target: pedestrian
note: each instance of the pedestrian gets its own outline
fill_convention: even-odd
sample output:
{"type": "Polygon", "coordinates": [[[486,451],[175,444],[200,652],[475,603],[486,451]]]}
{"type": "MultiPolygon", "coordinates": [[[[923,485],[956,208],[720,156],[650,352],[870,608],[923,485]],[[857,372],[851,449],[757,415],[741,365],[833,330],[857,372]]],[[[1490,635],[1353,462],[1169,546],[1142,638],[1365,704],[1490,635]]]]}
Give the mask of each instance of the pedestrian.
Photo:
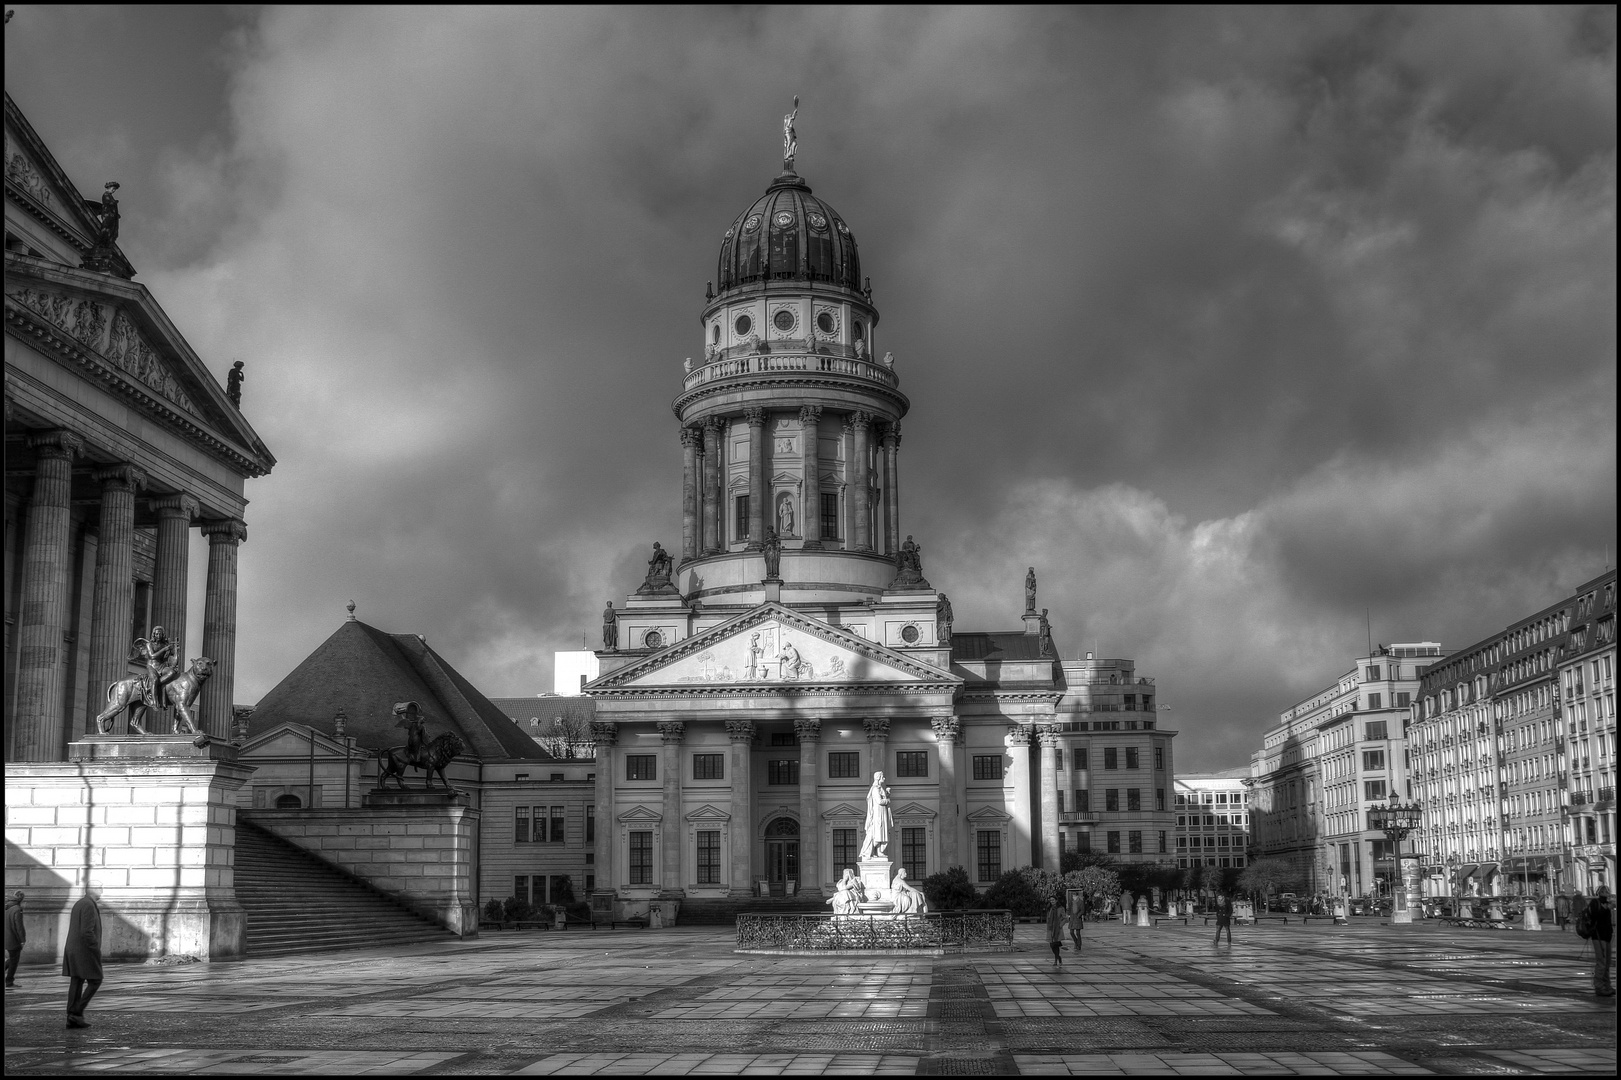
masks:
{"type": "Polygon", "coordinates": [[[1571,902],[1568,894],[1560,892],[1555,899],[1555,911],[1556,923],[1560,931],[1564,932],[1571,915],[1571,902]]]}
{"type": "Polygon", "coordinates": [[[85,894],[73,907],[65,943],[62,975],[71,979],[67,1004],[66,1027],[83,1028],[91,1026],[84,1016],[85,1010],[102,982],[103,974],[101,955],[102,921],[93,886],[87,886],[85,894]]]}
{"type": "Polygon", "coordinates": [[[1083,897],[1076,905],[1074,911],[1070,912],[1068,918],[1071,938],[1073,942],[1074,949],[1079,955],[1082,945],[1082,927],[1084,923],[1084,917],[1085,903],[1083,897]]]}
{"type": "Polygon", "coordinates": [[[1609,906],[1609,889],[1601,884],[1585,910],[1589,940],[1593,950],[1594,962],[1593,978],[1595,995],[1600,997],[1613,996],[1615,992],[1610,981],[1610,971],[1612,952],[1613,919],[1609,906]]]}
{"type": "Polygon", "coordinates": [[[6,898],[4,913],[4,949],[6,954],[4,983],[5,989],[15,989],[15,977],[26,936],[23,913],[24,892],[18,891],[6,898]]]}
{"type": "Polygon", "coordinates": [[[1216,909],[1216,934],[1214,944],[1219,946],[1223,929],[1227,932],[1228,945],[1232,945],[1231,927],[1233,907],[1230,895],[1224,893],[1218,899],[1216,909]]]}
{"type": "Polygon", "coordinates": [[[1061,966],[1061,951],[1064,938],[1064,927],[1067,920],[1064,910],[1055,896],[1050,902],[1047,918],[1046,938],[1053,954],[1053,964],[1061,966]]]}

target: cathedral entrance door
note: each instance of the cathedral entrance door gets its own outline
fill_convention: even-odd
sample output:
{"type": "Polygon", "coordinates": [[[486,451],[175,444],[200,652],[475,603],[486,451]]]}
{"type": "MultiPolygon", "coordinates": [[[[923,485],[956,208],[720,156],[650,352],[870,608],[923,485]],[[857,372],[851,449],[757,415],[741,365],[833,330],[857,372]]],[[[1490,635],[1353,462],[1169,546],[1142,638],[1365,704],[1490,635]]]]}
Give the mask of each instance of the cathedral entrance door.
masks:
{"type": "Polygon", "coordinates": [[[799,824],[791,818],[780,817],[770,823],[765,830],[766,876],[769,881],[772,895],[785,895],[786,883],[793,880],[796,884],[800,881],[799,864],[799,824]]]}

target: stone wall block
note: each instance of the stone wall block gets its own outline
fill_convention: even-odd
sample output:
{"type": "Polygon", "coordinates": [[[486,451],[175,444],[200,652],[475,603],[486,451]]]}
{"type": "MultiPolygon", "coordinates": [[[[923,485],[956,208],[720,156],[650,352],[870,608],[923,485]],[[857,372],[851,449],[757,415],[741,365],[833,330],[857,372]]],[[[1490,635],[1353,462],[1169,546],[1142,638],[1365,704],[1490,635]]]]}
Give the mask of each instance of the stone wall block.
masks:
{"type": "Polygon", "coordinates": [[[35,825],[53,825],[57,823],[58,808],[53,806],[18,805],[20,806],[8,806],[6,812],[6,823],[8,827],[19,827],[35,825]]]}
{"type": "Polygon", "coordinates": [[[363,836],[356,839],[355,844],[356,849],[386,849],[390,847],[393,839],[389,837],[363,836]]]}
{"type": "MultiPolygon", "coordinates": [[[[26,832],[23,839],[18,842],[28,846],[45,846],[54,847],[77,846],[84,844],[85,840],[82,831],[77,828],[62,826],[34,826],[26,832]]],[[[8,829],[8,842],[12,831],[8,829]]]]}
{"type": "Polygon", "coordinates": [[[181,830],[166,826],[142,826],[130,828],[130,843],[137,845],[152,846],[173,845],[181,838],[181,830]]]}
{"type": "Polygon", "coordinates": [[[128,827],[103,825],[98,825],[93,831],[92,836],[94,845],[105,847],[115,847],[128,845],[132,842],[131,837],[132,830],[128,827]]]}
{"type": "Polygon", "coordinates": [[[356,824],[346,824],[338,826],[338,835],[350,836],[363,835],[370,835],[374,827],[369,823],[358,823],[356,824]]]}
{"type": "Polygon", "coordinates": [[[131,826],[153,824],[157,820],[154,808],[148,805],[133,806],[110,806],[105,809],[105,820],[107,824],[127,825],[131,826]]]}
{"type": "Polygon", "coordinates": [[[407,834],[422,836],[439,836],[442,832],[441,824],[434,822],[413,822],[407,824],[407,834]]]}
{"type": "Polygon", "coordinates": [[[442,861],[441,852],[433,850],[422,850],[418,851],[405,851],[401,853],[407,863],[437,863],[442,861]]]}

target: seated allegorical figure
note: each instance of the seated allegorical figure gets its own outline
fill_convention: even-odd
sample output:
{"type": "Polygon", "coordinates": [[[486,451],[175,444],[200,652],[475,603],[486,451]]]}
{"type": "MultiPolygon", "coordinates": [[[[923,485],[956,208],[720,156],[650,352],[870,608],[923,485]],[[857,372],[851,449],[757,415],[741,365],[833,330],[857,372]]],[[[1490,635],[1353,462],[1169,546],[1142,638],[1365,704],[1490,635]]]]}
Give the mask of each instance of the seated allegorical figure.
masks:
{"type": "Polygon", "coordinates": [[[927,903],[925,895],[908,881],[905,868],[901,868],[897,870],[891,886],[893,895],[892,912],[896,914],[924,914],[927,910],[927,903]]]}
{"type": "Polygon", "coordinates": [[[835,895],[825,902],[832,906],[834,915],[850,915],[859,913],[858,904],[848,886],[848,881],[842,879],[837,883],[835,895]]]}

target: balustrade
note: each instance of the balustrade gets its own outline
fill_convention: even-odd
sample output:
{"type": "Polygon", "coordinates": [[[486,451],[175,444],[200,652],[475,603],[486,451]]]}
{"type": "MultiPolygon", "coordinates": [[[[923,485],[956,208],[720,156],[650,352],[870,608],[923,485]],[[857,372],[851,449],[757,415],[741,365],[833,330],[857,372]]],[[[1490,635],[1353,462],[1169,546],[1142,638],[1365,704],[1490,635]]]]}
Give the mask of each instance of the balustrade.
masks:
{"type": "Polygon", "coordinates": [[[811,373],[840,375],[874,382],[890,387],[898,386],[898,378],[893,370],[881,364],[849,357],[800,352],[762,353],[722,358],[705,364],[687,374],[684,381],[685,389],[690,390],[716,381],[749,375],[775,374],[792,375],[811,373]]]}

